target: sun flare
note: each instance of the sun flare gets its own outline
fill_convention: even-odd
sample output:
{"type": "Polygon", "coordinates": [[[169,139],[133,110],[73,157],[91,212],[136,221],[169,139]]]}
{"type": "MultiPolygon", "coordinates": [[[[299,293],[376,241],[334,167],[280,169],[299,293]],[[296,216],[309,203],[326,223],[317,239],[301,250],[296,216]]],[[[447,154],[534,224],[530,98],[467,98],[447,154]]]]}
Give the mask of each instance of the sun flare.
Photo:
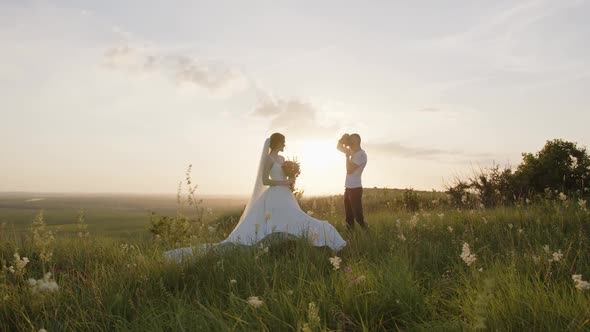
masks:
{"type": "Polygon", "coordinates": [[[341,152],[336,149],[336,143],[328,140],[307,140],[292,144],[288,149],[285,154],[287,158],[295,158],[301,163],[301,174],[298,180],[298,185],[308,193],[313,194],[317,194],[338,191],[343,181],[344,173],[344,158],[341,152]]]}

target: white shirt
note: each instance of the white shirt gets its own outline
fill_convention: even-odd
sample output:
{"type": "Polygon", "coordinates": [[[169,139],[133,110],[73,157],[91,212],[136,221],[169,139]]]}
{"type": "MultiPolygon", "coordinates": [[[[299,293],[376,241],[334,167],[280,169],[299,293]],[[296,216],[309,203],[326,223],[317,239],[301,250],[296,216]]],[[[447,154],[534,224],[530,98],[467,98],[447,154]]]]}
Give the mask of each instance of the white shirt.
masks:
{"type": "Polygon", "coordinates": [[[347,174],[345,184],[345,188],[357,188],[362,187],[361,175],[367,163],[367,155],[364,150],[361,149],[353,154],[351,160],[354,164],[360,166],[354,170],[351,174],[347,174]]]}

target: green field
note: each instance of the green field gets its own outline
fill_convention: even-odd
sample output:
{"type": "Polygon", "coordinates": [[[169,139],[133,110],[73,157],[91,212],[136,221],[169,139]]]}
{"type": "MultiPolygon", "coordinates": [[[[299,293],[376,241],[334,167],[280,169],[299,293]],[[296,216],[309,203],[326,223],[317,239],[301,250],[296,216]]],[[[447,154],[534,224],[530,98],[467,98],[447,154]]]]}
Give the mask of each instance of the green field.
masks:
{"type": "MultiPolygon", "coordinates": [[[[175,215],[179,208],[176,195],[91,194],[58,194],[0,193],[0,224],[5,223],[5,227],[17,232],[27,232],[34,217],[40,210],[44,211],[45,219],[48,226],[58,232],[63,234],[72,231],[72,227],[77,220],[80,210],[84,210],[84,216],[90,232],[110,237],[123,238],[143,237],[147,235],[147,225],[151,214],[162,215],[175,215]]],[[[228,212],[242,209],[246,203],[246,198],[237,197],[204,197],[202,205],[206,210],[207,220],[228,212]]],[[[184,208],[179,209],[190,214],[190,209],[184,208]]]]}
{"type": "MultiPolygon", "coordinates": [[[[199,256],[180,265],[165,263],[162,252],[176,246],[151,237],[148,230],[150,212],[172,216],[177,212],[176,197],[158,198],[142,196],[120,197],[57,197],[41,201],[23,202],[33,197],[3,197],[0,216],[5,224],[0,231],[0,259],[5,267],[0,274],[0,331],[7,331],[123,331],[463,331],[479,330],[502,331],[590,331],[590,292],[584,282],[590,280],[590,216],[584,204],[577,200],[548,199],[493,209],[471,208],[458,209],[449,205],[442,193],[419,192],[417,211],[401,190],[372,189],[364,196],[369,232],[347,233],[343,225],[341,196],[309,198],[302,200],[302,208],[319,219],[331,221],[343,234],[349,245],[337,254],[325,248],[310,247],[305,240],[269,241],[258,247],[228,249],[199,256]],[[46,228],[37,226],[37,238],[32,237],[31,222],[40,208],[45,211],[46,228]],[[89,237],[78,238],[77,214],[84,207],[89,237]],[[19,270],[13,253],[17,252],[31,261],[19,270]],[[45,272],[53,273],[49,279],[32,283],[29,279],[41,280],[45,272]],[[337,269],[332,263],[336,256],[342,260],[337,269]],[[54,239],[46,234],[52,230],[54,239]]],[[[212,199],[202,204],[212,209],[203,222],[214,227],[212,232],[196,231],[181,244],[220,241],[233,227],[245,201],[212,199]]]]}

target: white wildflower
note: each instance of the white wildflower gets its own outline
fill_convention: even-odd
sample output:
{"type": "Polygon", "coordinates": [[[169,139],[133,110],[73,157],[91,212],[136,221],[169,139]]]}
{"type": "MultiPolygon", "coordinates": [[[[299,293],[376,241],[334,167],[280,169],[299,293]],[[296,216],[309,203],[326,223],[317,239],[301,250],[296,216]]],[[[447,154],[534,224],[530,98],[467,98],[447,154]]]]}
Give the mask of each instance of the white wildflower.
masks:
{"type": "Polygon", "coordinates": [[[405,238],[404,234],[400,234],[399,236],[398,234],[398,238],[402,241],[406,241],[406,236],[405,238]]]}
{"type": "Polygon", "coordinates": [[[544,244],[543,249],[546,253],[550,253],[550,249],[549,245],[545,245],[544,244]]]}
{"type": "Polygon", "coordinates": [[[356,281],[357,283],[365,281],[366,279],[365,275],[360,275],[360,276],[356,278],[356,281]]]}
{"type": "Polygon", "coordinates": [[[293,295],[294,294],[293,290],[288,290],[287,293],[287,295],[293,295]]]}
{"type": "Polygon", "coordinates": [[[518,231],[519,234],[523,234],[524,230],[521,228],[519,228],[518,231]]]}
{"type": "Polygon", "coordinates": [[[465,242],[463,245],[462,252],[462,253],[460,256],[467,266],[471,266],[476,260],[476,255],[471,253],[470,250],[469,244],[465,242]]]}
{"type": "Polygon", "coordinates": [[[31,290],[33,294],[42,293],[53,293],[58,291],[59,287],[55,281],[56,280],[51,280],[51,276],[52,276],[51,272],[47,272],[42,279],[36,280],[32,279],[32,278],[28,280],[29,286],[31,286],[31,290]]]}
{"type": "Polygon", "coordinates": [[[13,266],[9,266],[8,269],[9,272],[13,274],[16,272],[16,271],[13,266]]]}
{"type": "Polygon", "coordinates": [[[313,216],[314,214],[315,213],[311,210],[307,211],[307,213],[309,216],[313,216]]]}
{"type": "Polygon", "coordinates": [[[37,331],[39,332],[47,332],[47,330],[43,328],[42,328],[37,331]]]}
{"type": "Polygon", "coordinates": [[[583,280],[581,274],[574,274],[576,275],[572,275],[572,280],[575,282],[576,286],[575,284],[576,289],[581,290],[579,291],[586,290],[590,290],[590,283],[586,281],[583,280]]]}
{"type": "Polygon", "coordinates": [[[483,267],[477,270],[480,272],[483,272],[484,268],[483,270],[483,267]]]}
{"type": "Polygon", "coordinates": [[[14,255],[13,254],[15,261],[16,269],[19,273],[23,271],[25,267],[29,262],[29,259],[26,257],[21,258],[17,251],[14,255]]]}
{"type": "Polygon", "coordinates": [[[210,234],[214,234],[216,231],[216,227],[212,226],[208,226],[208,231],[210,234]]]}
{"type": "Polygon", "coordinates": [[[444,213],[440,213],[436,215],[438,216],[441,220],[444,218],[444,213]]]}
{"type": "Polygon", "coordinates": [[[454,231],[454,230],[452,226],[448,226],[447,228],[450,233],[453,233],[454,231]]]}
{"type": "Polygon", "coordinates": [[[586,200],[580,199],[578,199],[578,203],[579,207],[583,210],[586,210],[586,200]]]}
{"type": "Polygon", "coordinates": [[[562,254],[561,250],[556,251],[558,252],[553,252],[552,257],[553,258],[549,259],[549,262],[555,261],[556,262],[560,262],[563,257],[563,252],[562,254]]]}
{"type": "Polygon", "coordinates": [[[562,192],[559,193],[559,198],[562,202],[567,200],[567,196],[562,192]]]}
{"type": "Polygon", "coordinates": [[[513,228],[513,224],[511,223],[508,224],[509,229],[512,229],[513,228]]]}
{"type": "Polygon", "coordinates": [[[260,299],[256,296],[251,296],[247,299],[247,303],[251,306],[255,308],[258,308],[264,304],[264,301],[260,299]]]}
{"type": "Polygon", "coordinates": [[[231,285],[233,285],[237,284],[237,280],[233,279],[231,279],[230,282],[231,285]]]}
{"type": "Polygon", "coordinates": [[[330,262],[332,265],[334,270],[338,270],[340,268],[340,264],[342,261],[342,259],[340,257],[336,256],[329,258],[330,262]]]}

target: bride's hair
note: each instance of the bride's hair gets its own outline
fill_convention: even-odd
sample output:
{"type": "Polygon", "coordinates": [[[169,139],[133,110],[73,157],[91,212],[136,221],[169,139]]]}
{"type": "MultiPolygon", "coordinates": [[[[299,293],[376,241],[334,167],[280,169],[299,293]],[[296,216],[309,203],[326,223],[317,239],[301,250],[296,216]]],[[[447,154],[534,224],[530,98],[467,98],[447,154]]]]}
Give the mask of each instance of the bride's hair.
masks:
{"type": "Polygon", "coordinates": [[[279,133],[273,133],[270,137],[270,149],[275,149],[280,143],[284,143],[285,141],[285,136],[279,133]]]}

